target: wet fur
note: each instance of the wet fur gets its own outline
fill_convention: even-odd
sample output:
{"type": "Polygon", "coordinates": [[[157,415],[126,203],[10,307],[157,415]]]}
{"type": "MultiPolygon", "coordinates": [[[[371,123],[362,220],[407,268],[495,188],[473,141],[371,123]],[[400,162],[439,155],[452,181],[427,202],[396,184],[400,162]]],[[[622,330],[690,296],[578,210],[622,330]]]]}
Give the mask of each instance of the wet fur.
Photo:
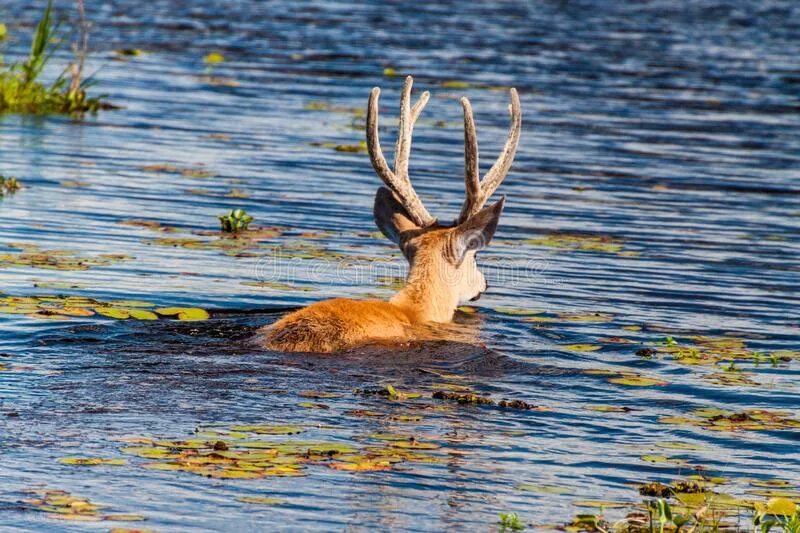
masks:
{"type": "MultiPolygon", "coordinates": [[[[376,300],[355,300],[341,298],[321,301],[290,314],[261,330],[262,344],[270,350],[330,353],[374,342],[400,343],[415,340],[439,338],[429,325],[438,323],[443,324],[451,322],[459,302],[479,295],[487,286],[477,267],[474,250],[455,253],[463,227],[433,227],[422,229],[416,227],[401,215],[394,204],[390,223],[397,234],[400,247],[411,265],[405,287],[388,301],[376,300]]],[[[492,234],[502,209],[502,201],[487,209],[484,215],[492,234]]]]}
{"type": "Polygon", "coordinates": [[[265,329],[264,344],[269,349],[285,351],[320,352],[333,352],[373,341],[405,341],[410,337],[411,319],[402,309],[388,302],[377,300],[356,300],[340,298],[318,302],[288,315],[265,329]]]}

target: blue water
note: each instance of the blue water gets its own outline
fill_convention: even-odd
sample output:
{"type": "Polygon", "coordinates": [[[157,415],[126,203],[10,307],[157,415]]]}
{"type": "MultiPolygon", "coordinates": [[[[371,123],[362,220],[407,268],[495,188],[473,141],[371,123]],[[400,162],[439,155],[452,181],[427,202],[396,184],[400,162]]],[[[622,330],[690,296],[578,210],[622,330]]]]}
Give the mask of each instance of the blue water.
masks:
{"type": "MultiPolygon", "coordinates": [[[[587,509],[574,503],[584,499],[639,503],[635,484],[692,475],[697,465],[729,480],[720,490],[746,498],[753,479],[780,478],[800,486],[799,429],[724,432],[658,422],[706,406],[735,411],[766,409],[799,419],[798,359],[755,365],[747,354],[734,363],[752,385],[724,385],[713,377],[730,364],[688,366],[665,352],[650,360],[634,354],[672,337],[683,346],[695,346],[699,336],[741,340],[745,354],[797,353],[800,348],[800,67],[800,6],[790,1],[607,2],[381,3],[202,2],[117,0],[88,8],[93,24],[90,71],[97,70],[95,90],[124,108],[79,120],[0,116],[0,175],[17,176],[27,188],[0,201],[0,255],[20,253],[7,242],[84,255],[123,254],[127,259],[83,270],[53,270],[0,263],[0,296],[67,295],[219,310],[206,322],[115,320],[97,316],[52,321],[0,312],[0,424],[0,529],[11,531],[106,530],[117,525],[162,531],[337,530],[483,530],[495,528],[498,512],[516,511],[527,524],[563,524],[587,509]],[[508,126],[506,86],[520,90],[524,131],[514,167],[500,189],[509,198],[494,244],[479,257],[492,289],[458,322],[480,339],[476,346],[442,344],[324,358],[261,351],[250,342],[254,329],[276,319],[279,310],[334,296],[392,295],[387,282],[404,274],[400,254],[374,231],[371,202],[378,183],[366,154],[334,150],[364,140],[362,111],[371,87],[382,86],[383,145],[391,150],[396,99],[405,73],[434,94],[415,131],[411,166],[413,182],[430,210],[444,221],[455,216],[462,202],[463,150],[459,96],[468,95],[475,110],[484,169],[501,149],[508,126]],[[388,471],[351,473],[310,465],[302,478],[210,479],[190,473],[142,469],[143,459],[122,454],[124,436],[189,439],[199,425],[301,424],[304,439],[360,443],[372,433],[400,432],[438,443],[440,462],[406,462],[388,471]],[[145,522],[64,522],[25,503],[37,486],[68,491],[108,506],[109,512],[141,514],[145,522]],[[157,239],[188,239],[216,244],[217,214],[244,207],[259,227],[275,227],[275,235],[247,248],[226,250],[157,239]],[[428,397],[441,380],[431,368],[484,395],[520,399],[548,409],[518,411],[482,406],[454,406],[428,397]],[[667,383],[643,388],[612,383],[591,369],[638,373],[667,383]],[[419,400],[393,401],[352,391],[389,383],[402,390],[425,392],[419,400]],[[128,458],[128,465],[81,467],[57,462],[70,456],[128,458]],[[240,496],[275,496],[286,502],[270,507],[239,502],[240,496]],[[686,459],[689,466],[642,461],[650,453],[686,459]],[[130,223],[137,218],[178,229],[167,233],[130,223]],[[701,449],[679,450],[656,446],[670,440],[694,444],[701,449]],[[227,59],[209,70],[202,57],[218,51],[227,59]],[[329,391],[339,397],[308,400],[299,391],[329,391]],[[144,55],[120,59],[114,49],[140,48],[144,55]],[[597,405],[632,408],[621,413],[590,410],[597,405]],[[356,409],[381,411],[382,417],[351,416],[356,409]],[[520,491],[519,483],[558,490],[520,491]],[[311,400],[329,408],[311,409],[297,405],[311,400]],[[601,349],[566,349],[578,343],[601,349]]],[[[24,54],[43,3],[2,2],[0,14],[10,30],[3,54],[8,61],[24,54]]],[[[70,55],[65,45],[46,75],[53,76],[70,55]]],[[[61,14],[70,13],[71,2],[56,2],[61,14]]],[[[625,511],[608,509],[609,520],[625,511]]]]}

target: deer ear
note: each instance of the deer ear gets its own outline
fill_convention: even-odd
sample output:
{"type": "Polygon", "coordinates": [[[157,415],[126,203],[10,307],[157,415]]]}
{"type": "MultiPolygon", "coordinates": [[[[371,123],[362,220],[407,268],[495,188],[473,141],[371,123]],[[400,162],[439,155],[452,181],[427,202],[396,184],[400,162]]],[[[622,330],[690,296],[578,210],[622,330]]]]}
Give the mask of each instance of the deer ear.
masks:
{"type": "Polygon", "coordinates": [[[469,251],[478,250],[488,246],[497,228],[504,205],[505,195],[499,201],[492,205],[483,209],[458,226],[454,230],[454,236],[449,247],[448,259],[456,265],[460,265],[469,251]]]}
{"type": "Polygon", "coordinates": [[[397,245],[401,245],[401,233],[411,230],[418,230],[419,228],[409,217],[406,211],[402,206],[395,198],[393,194],[388,188],[380,187],[377,191],[375,196],[373,212],[376,225],[385,236],[397,245]]]}

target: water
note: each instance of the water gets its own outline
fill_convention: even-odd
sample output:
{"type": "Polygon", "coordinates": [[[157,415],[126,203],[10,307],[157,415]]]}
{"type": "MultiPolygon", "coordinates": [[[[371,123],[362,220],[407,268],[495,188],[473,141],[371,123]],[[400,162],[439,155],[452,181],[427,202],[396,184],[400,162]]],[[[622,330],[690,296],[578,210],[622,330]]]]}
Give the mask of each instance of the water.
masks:
{"type": "MultiPolygon", "coordinates": [[[[118,253],[127,257],[85,270],[56,270],[4,264],[0,272],[0,297],[57,294],[219,310],[204,322],[116,320],[95,316],[53,321],[0,312],[0,408],[0,529],[12,531],[108,530],[109,526],[140,527],[138,522],[65,522],[25,502],[36,487],[70,492],[107,506],[100,514],[134,513],[147,519],[140,526],[159,531],[338,529],[444,530],[493,529],[500,511],[515,511],[528,524],[565,524],[578,512],[599,512],[579,500],[641,501],[636,483],[677,479],[696,472],[728,479],[718,491],[755,499],[753,479],[782,478],[790,488],[800,484],[799,428],[727,431],[658,421],[710,407],[737,412],[761,409],[798,419],[800,228],[799,9],[793,2],[596,3],[580,2],[410,5],[375,3],[204,2],[116,0],[90,9],[97,90],[125,108],[75,122],[67,118],[0,117],[0,174],[18,176],[27,188],[0,201],[0,255],[20,253],[5,243],[19,243],[91,257],[118,253]],[[501,87],[516,86],[523,100],[523,137],[513,170],[500,189],[509,198],[495,243],[479,257],[492,287],[472,312],[458,316],[463,328],[480,337],[477,345],[441,344],[323,358],[261,351],[250,342],[255,329],[276,319],[277,311],[332,296],[391,295],[390,282],[404,271],[396,250],[372,233],[371,200],[378,183],[366,155],[331,149],[363,140],[363,110],[371,86],[382,86],[383,144],[388,151],[401,77],[383,76],[384,68],[415,75],[416,88],[434,92],[415,133],[411,174],[429,209],[444,221],[456,215],[462,200],[462,133],[458,96],[469,95],[476,113],[483,166],[487,169],[505,139],[507,94],[501,87]],[[320,464],[305,465],[304,476],[230,480],[141,467],[147,460],[121,452],[130,436],[181,440],[213,424],[298,424],[306,432],[285,438],[375,446],[374,433],[400,433],[438,444],[430,462],[405,461],[386,471],[348,473],[320,464]],[[277,234],[246,249],[215,249],[217,214],[241,207],[277,234]],[[543,407],[533,411],[457,405],[428,397],[444,380],[496,398],[516,398],[543,407]],[[402,391],[423,391],[423,399],[397,401],[353,391],[389,383],[402,391]],[[58,463],[65,457],[127,458],[125,466],[77,466],[58,463]],[[690,365],[678,358],[692,347],[724,359],[716,365],[690,365]],[[641,388],[608,381],[631,372],[667,382],[641,388]],[[236,500],[250,495],[281,498],[281,505],[259,505],[236,500]],[[214,50],[227,58],[209,73],[201,58],[214,50]],[[138,218],[181,229],[175,234],[130,223],[138,218]],[[113,51],[140,47],[146,54],[121,61],[113,51]],[[686,349],[675,357],[663,343],[668,335],[686,349]],[[662,350],[654,359],[634,355],[643,346],[662,350]],[[331,398],[304,398],[301,390],[337,393],[331,398]],[[685,463],[641,460],[649,455],[685,459],[685,463]],[[775,352],[791,358],[771,364],[775,352]],[[691,448],[664,447],[675,440],[691,448]]],[[[43,4],[3,3],[0,10],[14,40],[5,46],[7,59],[23,54],[43,4]]],[[[609,521],[625,516],[626,509],[606,509],[609,521]]]]}

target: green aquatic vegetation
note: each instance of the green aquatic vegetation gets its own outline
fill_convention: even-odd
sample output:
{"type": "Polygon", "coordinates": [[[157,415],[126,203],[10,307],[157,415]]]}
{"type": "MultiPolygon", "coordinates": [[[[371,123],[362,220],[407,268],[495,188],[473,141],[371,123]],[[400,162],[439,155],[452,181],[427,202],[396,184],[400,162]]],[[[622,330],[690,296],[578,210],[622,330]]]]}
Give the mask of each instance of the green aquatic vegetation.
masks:
{"type": "MultiPolygon", "coordinates": [[[[590,515],[579,515],[570,523],[563,526],[565,531],[645,533],[663,532],[678,533],[682,531],[694,533],[725,531],[743,531],[740,522],[743,513],[753,513],[752,521],[756,532],[766,533],[774,528],[785,533],[800,533],[800,509],[792,497],[774,496],[765,501],[755,501],[712,490],[708,483],[715,484],[714,478],[704,478],[699,481],[695,475],[690,479],[676,480],[668,485],[658,482],[645,483],[638,487],[639,494],[648,498],[639,503],[616,504],[612,506],[626,509],[625,517],[611,525],[600,516],[590,515]]],[[[577,506],[581,506],[582,502],[572,502],[577,506]]],[[[777,485],[784,486],[779,479],[777,485]]]]}
{"type": "Polygon", "coordinates": [[[500,528],[502,529],[521,530],[525,529],[525,526],[519,517],[517,513],[513,512],[508,513],[500,512],[499,515],[499,520],[500,528]]]}
{"type": "Polygon", "coordinates": [[[755,352],[748,348],[744,339],[728,336],[716,337],[696,335],[686,337],[685,343],[679,343],[675,338],[668,336],[662,341],[652,343],[655,347],[640,348],[636,353],[638,356],[650,358],[661,356],[671,355],[673,361],[682,365],[703,366],[727,364],[718,372],[705,375],[701,378],[723,386],[754,386],[758,384],[742,371],[738,364],[748,362],[756,368],[766,359],[776,366],[781,362],[789,362],[800,357],[799,353],[788,350],[779,350],[766,354],[755,352]]]}
{"type": "Polygon", "coordinates": [[[606,533],[612,530],[611,526],[605,521],[604,516],[586,513],[576,514],[571,522],[563,527],[564,531],[575,532],[582,532],[593,533],[595,532],[606,533]]]}
{"type": "Polygon", "coordinates": [[[0,299],[0,314],[22,314],[31,318],[57,320],[66,320],[76,317],[84,317],[101,316],[121,320],[129,319],[142,320],[156,320],[162,317],[171,317],[187,321],[208,319],[209,315],[207,311],[197,308],[178,307],[164,308],[155,308],[155,304],[151,303],[132,300],[115,300],[105,301],[87,297],[79,296],[45,295],[29,296],[8,296],[2,295],[0,299]]]}
{"type": "Polygon", "coordinates": [[[724,370],[726,372],[740,372],[742,371],[735,366],[735,361],[731,360],[729,364],[724,370]]]}
{"type": "Polygon", "coordinates": [[[703,375],[702,379],[721,386],[739,386],[752,387],[760,385],[749,376],[751,375],[737,369],[737,372],[717,372],[703,375]]]}
{"type": "Polygon", "coordinates": [[[303,108],[306,110],[315,111],[324,111],[347,114],[353,115],[357,117],[361,117],[365,116],[365,110],[360,107],[351,107],[335,105],[325,101],[313,101],[305,104],[303,108]]]}
{"type": "Polygon", "coordinates": [[[5,246],[15,251],[7,253],[0,253],[0,269],[20,267],[54,270],[73,270],[78,271],[87,270],[94,267],[108,266],[114,263],[130,259],[130,257],[122,254],[109,254],[87,255],[65,250],[51,250],[43,249],[34,244],[8,243],[5,246]]]}
{"type": "Polygon", "coordinates": [[[787,498],[771,498],[765,503],[756,503],[756,513],[753,520],[754,526],[758,532],[765,533],[769,532],[773,528],[777,528],[786,533],[800,533],[800,507],[793,501],[787,498]]]}
{"type": "Polygon", "coordinates": [[[452,392],[444,390],[435,390],[432,394],[432,398],[454,402],[461,405],[484,405],[495,406],[506,409],[533,410],[545,411],[549,408],[534,405],[519,399],[504,399],[497,401],[488,396],[483,396],[470,392],[452,392]]]}
{"type": "Polygon", "coordinates": [[[638,252],[624,250],[624,244],[621,238],[606,236],[596,236],[565,233],[551,233],[551,234],[525,239],[520,242],[527,245],[551,248],[563,251],[573,251],[603,253],[613,254],[621,256],[638,256],[638,252]]]}
{"type": "MultiPolygon", "coordinates": [[[[673,516],[671,508],[668,502],[661,498],[648,502],[648,512],[650,513],[651,521],[654,516],[659,524],[659,533],[663,533],[666,524],[673,521],[673,516]]],[[[689,520],[682,517],[681,522],[681,526],[689,520]]],[[[676,526],[679,530],[680,525],[676,524],[676,526]]]]}
{"type": "MultiPolygon", "coordinates": [[[[536,313],[526,313],[534,316],[527,316],[521,321],[536,323],[559,322],[597,323],[607,323],[613,321],[613,315],[606,313],[588,312],[562,312],[554,314],[545,314],[541,310],[536,313]]],[[[517,314],[524,314],[522,313],[514,313],[517,314]]]]}
{"type": "Polygon", "coordinates": [[[114,50],[118,57],[122,58],[129,57],[138,57],[143,55],[146,53],[144,50],[136,48],[122,48],[120,49],[114,50]]]}
{"type": "Polygon", "coordinates": [[[286,500],[278,498],[273,497],[255,496],[241,496],[236,498],[237,501],[244,503],[263,505],[280,505],[286,503],[286,500]]]}
{"type": "Polygon", "coordinates": [[[0,72],[0,113],[7,112],[29,114],[80,114],[114,107],[104,101],[104,96],[89,97],[86,92],[93,80],[83,78],[83,71],[88,45],[88,25],[85,20],[82,0],[77,3],[81,20],[77,37],[79,44],[75,46],[76,60],[68,65],[50,86],[46,85],[40,81],[41,74],[55,52],[56,47],[55,43],[60,39],[58,25],[53,21],[52,0],[46,6],[41,18],[35,29],[28,57],[20,63],[13,64],[0,72]]]}
{"type": "Polygon", "coordinates": [[[222,63],[225,61],[224,55],[218,52],[212,52],[203,57],[203,62],[208,65],[212,65],[222,63]]]}
{"type": "Polygon", "coordinates": [[[183,440],[163,440],[141,437],[120,439],[128,445],[120,449],[123,453],[145,459],[139,466],[154,470],[185,472],[213,478],[230,479],[255,479],[269,477],[308,476],[316,466],[355,473],[393,469],[396,464],[419,462],[438,462],[442,459],[429,453],[439,448],[438,444],[421,440],[412,435],[390,434],[373,434],[362,437],[356,442],[283,440],[283,438],[307,429],[297,426],[283,426],[267,424],[251,424],[226,427],[198,428],[195,438],[183,440]]]}
{"type": "Polygon", "coordinates": [[[348,144],[341,144],[329,142],[313,142],[309,144],[312,146],[326,148],[341,152],[364,154],[368,152],[366,141],[359,141],[358,143],[348,144]]]}
{"type": "Polygon", "coordinates": [[[29,510],[47,513],[47,517],[58,520],[79,521],[87,522],[94,521],[121,521],[128,522],[145,520],[144,516],[136,514],[119,514],[115,513],[109,514],[102,511],[106,506],[94,503],[87,498],[73,495],[65,490],[42,488],[44,489],[33,489],[26,491],[29,495],[23,502],[29,510]]]}
{"type": "Polygon", "coordinates": [[[662,344],[666,346],[677,346],[678,342],[671,336],[667,336],[664,341],[659,344],[662,344]]]}
{"type": "Polygon", "coordinates": [[[499,86],[482,83],[477,83],[460,80],[445,80],[440,83],[440,87],[447,89],[480,89],[494,91],[506,91],[510,88],[506,86],[499,86]]]}
{"type": "Polygon", "coordinates": [[[740,412],[735,412],[712,408],[700,408],[691,412],[689,417],[677,416],[668,416],[659,418],[660,423],[677,425],[696,426],[713,431],[727,431],[734,432],[744,430],[752,431],[767,430],[792,429],[800,428],[800,421],[790,417],[790,413],[777,411],[770,411],[757,409],[740,412]]]}
{"type": "Polygon", "coordinates": [[[114,466],[125,465],[129,463],[126,459],[114,458],[84,457],[66,457],[58,460],[59,463],[67,465],[94,466],[102,465],[107,466],[111,465],[114,466]]]}
{"type": "Polygon", "coordinates": [[[12,195],[21,189],[22,185],[16,178],[12,177],[7,177],[0,175],[0,198],[5,196],[12,195]]]}
{"type": "Polygon", "coordinates": [[[579,352],[589,352],[596,351],[602,349],[602,346],[598,345],[588,344],[570,344],[568,345],[560,345],[560,349],[561,348],[568,351],[579,352]]]}
{"type": "Polygon", "coordinates": [[[699,359],[703,356],[697,348],[690,347],[684,350],[674,352],[672,357],[676,360],[691,359],[699,359]]]}
{"type": "Polygon", "coordinates": [[[244,209],[235,209],[226,215],[219,215],[221,230],[226,233],[237,233],[247,230],[250,223],[254,220],[252,216],[248,215],[244,209]]]}
{"type": "Polygon", "coordinates": [[[214,67],[225,62],[226,60],[223,54],[219,52],[211,52],[203,57],[203,63],[206,65],[205,74],[198,77],[201,82],[216,86],[238,87],[239,83],[235,79],[224,77],[214,75],[214,67]]]}
{"type": "Polygon", "coordinates": [[[515,489],[524,492],[531,492],[541,494],[549,494],[553,495],[570,494],[574,492],[574,490],[567,487],[552,485],[545,485],[526,483],[515,485],[515,489]]]}
{"type": "Polygon", "coordinates": [[[216,176],[215,172],[207,169],[202,165],[184,167],[180,167],[169,163],[157,163],[153,164],[141,166],[140,169],[145,172],[175,174],[179,174],[186,177],[195,178],[210,178],[216,176]]]}
{"type": "Polygon", "coordinates": [[[582,372],[587,375],[606,376],[609,382],[614,384],[637,387],[660,386],[668,385],[667,381],[633,372],[620,372],[603,369],[589,369],[582,372]]]}

